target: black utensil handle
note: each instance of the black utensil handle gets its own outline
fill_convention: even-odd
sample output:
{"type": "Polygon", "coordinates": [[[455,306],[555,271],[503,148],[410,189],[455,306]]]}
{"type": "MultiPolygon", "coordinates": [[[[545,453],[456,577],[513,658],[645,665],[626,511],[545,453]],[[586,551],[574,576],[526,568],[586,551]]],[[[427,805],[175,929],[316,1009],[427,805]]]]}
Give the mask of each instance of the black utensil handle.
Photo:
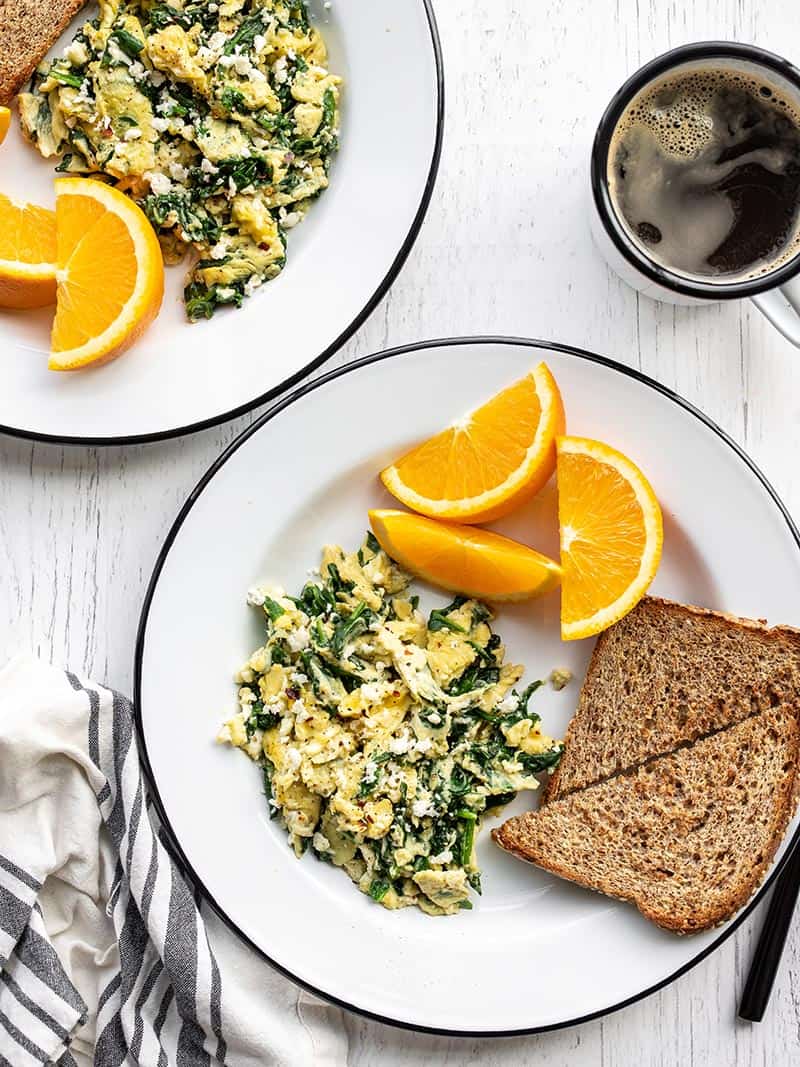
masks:
{"type": "Polygon", "coordinates": [[[800,847],[794,847],[785,867],[778,878],[751,965],[739,1008],[739,1017],[756,1022],[761,1021],[767,1006],[779,966],[800,889],[800,847]]]}

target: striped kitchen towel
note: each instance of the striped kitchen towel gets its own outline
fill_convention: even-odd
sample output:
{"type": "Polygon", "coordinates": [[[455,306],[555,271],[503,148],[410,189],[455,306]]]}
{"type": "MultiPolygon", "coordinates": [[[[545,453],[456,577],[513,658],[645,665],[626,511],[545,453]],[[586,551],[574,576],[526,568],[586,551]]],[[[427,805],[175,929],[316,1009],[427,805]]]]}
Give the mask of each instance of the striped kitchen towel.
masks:
{"type": "Polygon", "coordinates": [[[235,940],[195,899],[193,891],[168,854],[141,775],[129,701],[114,692],[23,656],[0,671],[0,1067],[93,1062],[98,1066],[191,1067],[195,1065],[336,1064],[346,1061],[341,1013],[305,996],[235,940]]]}

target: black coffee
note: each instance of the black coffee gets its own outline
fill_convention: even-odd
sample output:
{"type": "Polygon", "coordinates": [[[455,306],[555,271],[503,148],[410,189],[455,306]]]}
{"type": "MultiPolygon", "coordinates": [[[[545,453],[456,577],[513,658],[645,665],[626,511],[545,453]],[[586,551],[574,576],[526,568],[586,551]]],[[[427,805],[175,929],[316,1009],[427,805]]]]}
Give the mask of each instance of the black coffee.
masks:
{"type": "Polygon", "coordinates": [[[634,241],[655,260],[679,273],[727,282],[768,273],[800,251],[800,112],[778,89],[751,74],[728,68],[705,67],[667,77],[644,91],[630,103],[614,133],[609,154],[608,177],[613,206],[634,241]]]}

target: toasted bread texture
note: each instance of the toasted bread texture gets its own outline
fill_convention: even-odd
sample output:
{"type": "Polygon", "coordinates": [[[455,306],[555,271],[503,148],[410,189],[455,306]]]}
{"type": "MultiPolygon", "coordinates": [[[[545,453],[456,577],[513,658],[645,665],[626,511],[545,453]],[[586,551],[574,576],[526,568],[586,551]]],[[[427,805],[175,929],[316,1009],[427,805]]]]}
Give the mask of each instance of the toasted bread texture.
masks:
{"type": "Polygon", "coordinates": [[[6,106],[30,77],[38,64],[75,15],[85,4],[87,0],[0,0],[0,105],[6,106]]]}
{"type": "Polygon", "coordinates": [[[514,817],[492,834],[503,848],[565,879],[634,904],[646,918],[665,928],[681,933],[695,932],[724,922],[748,900],[763,878],[797,804],[800,728],[793,708],[782,705],[767,710],[693,744],[542,806],[539,810],[514,817]]]}
{"type": "Polygon", "coordinates": [[[793,703],[800,708],[800,631],[785,626],[769,628],[763,623],[652,597],[645,597],[633,611],[599,637],[581,692],[578,707],[565,735],[565,754],[545,789],[544,802],[550,802],[732,724],[771,707],[793,703]]]}

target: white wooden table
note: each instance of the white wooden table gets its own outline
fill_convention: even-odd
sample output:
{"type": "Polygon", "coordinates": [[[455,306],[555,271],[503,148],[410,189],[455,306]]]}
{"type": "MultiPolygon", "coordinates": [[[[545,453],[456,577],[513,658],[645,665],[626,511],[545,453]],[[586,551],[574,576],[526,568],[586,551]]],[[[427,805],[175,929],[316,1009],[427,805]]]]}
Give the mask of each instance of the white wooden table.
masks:
{"type": "MultiPolygon", "coordinates": [[[[446,71],[447,114],[444,149],[437,187],[417,245],[390,293],[329,367],[390,345],[443,335],[499,333],[554,339],[592,349],[647,372],[704,409],[752,455],[797,517],[800,513],[800,355],[747,306],[730,304],[702,310],[672,309],[639,298],[610,275],[591,246],[586,224],[587,168],[590,139],[605,103],[627,74],[660,51],[691,40],[718,38],[755,42],[800,62],[800,18],[788,0],[437,0],[446,71]]],[[[217,455],[255,416],[180,440],[148,446],[85,450],[0,438],[0,659],[23,646],[130,692],[135,629],[145,587],[159,547],[186,494],[217,455]]],[[[347,1016],[351,1067],[416,1064],[561,1065],[620,1067],[787,1064],[800,1062],[800,918],[789,943],[767,1018],[760,1026],[737,1022],[736,1006],[763,908],[715,954],[666,990],[613,1016],[566,1031],[507,1041],[448,1040],[414,1035],[347,1016]]]]}

